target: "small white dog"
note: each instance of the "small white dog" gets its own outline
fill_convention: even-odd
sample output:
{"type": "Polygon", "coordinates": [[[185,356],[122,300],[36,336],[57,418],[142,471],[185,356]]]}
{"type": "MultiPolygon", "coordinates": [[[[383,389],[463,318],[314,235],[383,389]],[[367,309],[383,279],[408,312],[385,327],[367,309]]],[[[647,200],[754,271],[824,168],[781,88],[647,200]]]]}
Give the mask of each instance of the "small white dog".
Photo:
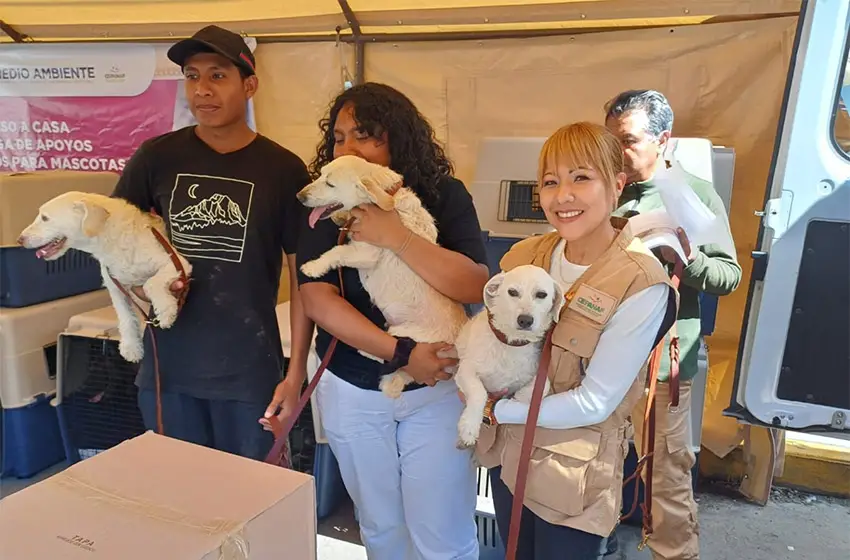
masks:
{"type": "MultiPolygon", "coordinates": [[[[367,243],[351,240],[348,244],[336,246],[317,258],[304,264],[300,270],[313,279],[339,267],[358,268],[361,283],[389,324],[388,334],[409,338],[422,343],[453,342],[468,319],[462,305],[442,295],[427,283],[390,249],[383,249],[367,243]]],[[[386,167],[370,163],[356,156],[342,156],[323,167],[319,178],[302,189],[297,195],[300,202],[313,209],[309,218],[311,228],[320,220],[330,218],[337,224],[346,223],[351,209],[360,205],[371,203],[386,211],[396,209],[404,226],[427,241],[436,244],[437,230],[434,220],[413,191],[402,186],[403,177],[386,167]]],[[[388,396],[396,399],[413,379],[402,369],[382,377],[379,388],[388,396]]],[[[366,356],[380,362],[379,358],[360,352],[366,356]]]]}
{"type": "MultiPolygon", "coordinates": [[[[30,249],[37,249],[36,255],[46,260],[57,260],[71,248],[91,254],[101,264],[101,275],[118,316],[120,337],[119,352],[129,362],[139,362],[144,355],[143,330],[132,303],[112,281],[110,275],[125,287],[140,286],[152,304],[159,327],[170,328],[177,318],[178,300],[169,289],[173,281],[180,279],[180,274],[165,249],[150,230],[155,229],[167,239],[163,218],[142,212],[124,200],[97,194],[72,191],[60,195],[40,206],[38,217],[19,235],[18,244],[30,249]]],[[[177,254],[187,277],[191,274],[191,266],[185,258],[177,254]]]]}
{"type": "MultiPolygon", "coordinates": [[[[454,378],[467,403],[458,424],[459,448],[474,446],[478,438],[488,394],[504,392],[520,401],[530,403],[536,374],[546,334],[552,325],[557,322],[565,302],[564,292],[555,280],[542,268],[532,265],[525,265],[496,275],[486,284],[484,292],[485,308],[464,326],[455,343],[459,358],[459,369],[454,378]]],[[[544,388],[544,397],[549,393],[550,386],[547,378],[544,388]]]]}

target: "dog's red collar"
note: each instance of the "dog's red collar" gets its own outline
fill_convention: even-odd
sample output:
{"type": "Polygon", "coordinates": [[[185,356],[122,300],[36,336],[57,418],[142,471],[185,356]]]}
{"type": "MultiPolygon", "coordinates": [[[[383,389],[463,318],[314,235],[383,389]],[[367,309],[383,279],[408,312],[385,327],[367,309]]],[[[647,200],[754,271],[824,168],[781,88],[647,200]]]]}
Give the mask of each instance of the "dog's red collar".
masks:
{"type": "Polygon", "coordinates": [[[492,314],[488,310],[488,323],[493,333],[500,342],[509,346],[516,347],[520,347],[525,346],[531,343],[531,340],[518,340],[510,341],[505,334],[494,326],[492,314]]]}
{"type": "Polygon", "coordinates": [[[403,181],[400,181],[394,185],[390,189],[386,191],[388,195],[393,196],[403,187],[403,181]]]}

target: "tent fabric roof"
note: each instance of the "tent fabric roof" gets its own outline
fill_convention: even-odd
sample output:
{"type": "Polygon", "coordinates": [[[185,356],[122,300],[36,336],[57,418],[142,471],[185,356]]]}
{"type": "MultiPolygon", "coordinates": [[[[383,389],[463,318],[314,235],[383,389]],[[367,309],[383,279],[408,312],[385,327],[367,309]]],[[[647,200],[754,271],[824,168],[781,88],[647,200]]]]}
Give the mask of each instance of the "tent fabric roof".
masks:
{"type": "Polygon", "coordinates": [[[346,0],[290,0],[275,2],[264,0],[3,0],[0,4],[0,18],[17,31],[37,41],[170,40],[187,36],[207,23],[216,23],[259,39],[296,40],[334,40],[338,26],[343,39],[351,39],[352,29],[342,6],[347,5],[354,14],[357,26],[366,40],[380,40],[383,34],[393,40],[420,38],[425,34],[448,38],[459,33],[576,32],[605,29],[690,25],[718,21],[794,15],[799,13],[802,0],[655,0],[649,3],[630,0],[572,0],[556,2],[549,0],[346,0]]]}

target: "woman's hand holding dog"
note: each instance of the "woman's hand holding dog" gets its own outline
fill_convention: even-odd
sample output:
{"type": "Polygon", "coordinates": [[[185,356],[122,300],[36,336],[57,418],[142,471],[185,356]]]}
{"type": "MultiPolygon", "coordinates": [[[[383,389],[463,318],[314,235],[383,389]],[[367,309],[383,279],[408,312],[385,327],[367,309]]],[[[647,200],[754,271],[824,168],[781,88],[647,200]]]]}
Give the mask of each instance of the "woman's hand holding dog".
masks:
{"type": "Polygon", "coordinates": [[[402,248],[411,232],[403,225],[399,216],[395,210],[385,211],[373,204],[367,204],[351,209],[351,215],[356,218],[350,228],[353,240],[366,243],[397,252],[402,248]]]}
{"type": "Polygon", "coordinates": [[[442,358],[438,356],[438,352],[451,350],[451,346],[444,343],[418,343],[411,353],[408,363],[403,370],[418,383],[433,386],[438,382],[451,379],[452,375],[444,370],[448,368],[456,368],[458,362],[457,358],[442,358]]]}

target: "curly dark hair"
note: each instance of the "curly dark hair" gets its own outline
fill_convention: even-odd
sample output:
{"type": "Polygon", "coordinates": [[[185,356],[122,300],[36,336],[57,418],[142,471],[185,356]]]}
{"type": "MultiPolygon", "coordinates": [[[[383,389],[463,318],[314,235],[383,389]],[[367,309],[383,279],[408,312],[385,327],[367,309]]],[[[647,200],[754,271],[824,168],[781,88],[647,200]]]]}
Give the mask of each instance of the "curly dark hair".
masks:
{"type": "Polygon", "coordinates": [[[425,202],[434,203],[439,197],[438,184],[440,180],[453,174],[454,168],[441,145],[437,142],[433,128],[427,120],[404,94],[385,84],[371,82],[354,86],[338,95],[329,108],[328,113],[320,122],[319,126],[322,133],[322,139],[317,147],[317,153],[309,168],[312,175],[317,178],[322,167],[334,159],[333,155],[335,142],[333,129],[338,115],[343,106],[350,102],[354,109],[354,117],[362,132],[376,139],[386,132],[391,161],[390,167],[404,177],[405,185],[410,188],[425,202]]]}

